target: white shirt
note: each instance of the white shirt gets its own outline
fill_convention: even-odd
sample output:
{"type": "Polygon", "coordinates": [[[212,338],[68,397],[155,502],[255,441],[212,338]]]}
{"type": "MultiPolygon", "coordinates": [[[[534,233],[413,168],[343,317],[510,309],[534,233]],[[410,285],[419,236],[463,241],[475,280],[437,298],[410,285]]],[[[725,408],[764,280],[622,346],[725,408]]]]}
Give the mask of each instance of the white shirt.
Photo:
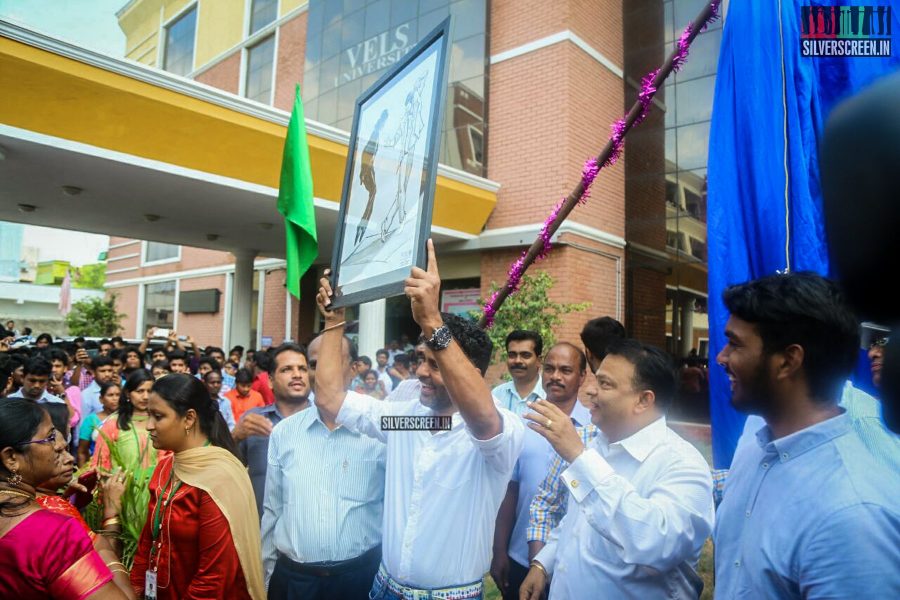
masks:
{"type": "Polygon", "coordinates": [[[266,583],[270,579],[279,553],[298,563],[343,561],[357,557],[380,543],[383,513],[385,466],[385,445],[342,426],[330,431],[322,422],[317,409],[312,407],[284,419],[275,426],[269,439],[264,510],[261,527],[263,561],[266,583]]]}
{"type": "MultiPolygon", "coordinates": [[[[42,396],[35,402],[39,404],[44,403],[66,403],[63,399],[54,395],[45,389],[42,393],[42,396]]],[[[7,397],[11,398],[25,398],[21,387],[20,389],[12,393],[7,397]]]]}
{"type": "MultiPolygon", "coordinates": [[[[552,459],[556,456],[556,452],[546,438],[526,426],[525,431],[523,449],[516,464],[511,480],[518,482],[519,486],[516,513],[516,518],[509,542],[508,555],[522,566],[527,566],[529,551],[527,537],[530,515],[530,505],[541,484],[547,476],[552,459]]],[[[570,417],[577,426],[584,426],[591,423],[590,411],[577,399],[570,417]]]]}
{"type": "Polygon", "coordinates": [[[407,402],[413,400],[418,400],[420,395],[421,385],[418,379],[414,379],[410,378],[399,382],[395,389],[390,393],[386,399],[389,402],[407,402]]]}
{"type": "Polygon", "coordinates": [[[569,504],[566,516],[550,534],[549,541],[535,558],[553,575],[549,598],[578,598],[601,597],[642,600],[658,598],[698,598],[701,580],[694,570],[703,545],[712,531],[714,516],[711,475],[706,461],[696,449],[666,426],[666,418],[662,417],[626,439],[610,445],[602,431],[561,475],[569,491],[569,504]]]}
{"type": "Polygon", "coordinates": [[[384,432],[381,428],[381,416],[427,416],[435,414],[417,399],[405,402],[383,402],[349,391],[337,418],[337,423],[386,443],[386,473],[383,536],[383,563],[391,576],[405,585],[418,588],[440,588],[480,581],[489,568],[496,516],[522,445],[524,430],[520,419],[508,411],[498,408],[502,420],[502,432],[488,440],[478,440],[470,431],[459,413],[452,415],[452,429],[434,434],[427,431],[384,432]]]}
{"type": "Polygon", "coordinates": [[[540,374],[532,391],[527,394],[524,398],[520,397],[516,389],[515,381],[509,381],[498,385],[492,389],[492,393],[498,406],[505,408],[520,416],[526,412],[530,412],[527,407],[527,402],[532,402],[538,399],[546,399],[546,393],[543,387],[542,380],[540,374]]]}

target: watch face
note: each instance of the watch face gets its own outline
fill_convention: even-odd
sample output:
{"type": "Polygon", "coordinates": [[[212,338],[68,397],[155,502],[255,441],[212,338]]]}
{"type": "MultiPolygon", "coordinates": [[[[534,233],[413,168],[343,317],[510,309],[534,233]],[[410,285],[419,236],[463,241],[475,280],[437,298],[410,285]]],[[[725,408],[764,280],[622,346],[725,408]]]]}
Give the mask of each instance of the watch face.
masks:
{"type": "Polygon", "coordinates": [[[434,331],[430,340],[428,340],[428,345],[434,350],[442,350],[449,346],[452,337],[447,326],[444,325],[434,331]]]}

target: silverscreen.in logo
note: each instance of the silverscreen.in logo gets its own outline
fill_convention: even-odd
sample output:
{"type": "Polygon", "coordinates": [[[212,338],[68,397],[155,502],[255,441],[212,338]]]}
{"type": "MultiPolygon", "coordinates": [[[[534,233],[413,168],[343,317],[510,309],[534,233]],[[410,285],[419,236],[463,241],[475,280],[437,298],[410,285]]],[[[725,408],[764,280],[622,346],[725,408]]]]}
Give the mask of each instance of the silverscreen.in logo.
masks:
{"type": "Polygon", "coordinates": [[[891,57],[891,6],[875,5],[871,6],[801,6],[800,11],[801,39],[801,55],[805,57],[834,56],[862,57],[866,56],[879,57],[891,57]]]}
{"type": "Polygon", "coordinates": [[[448,416],[381,416],[381,431],[449,431],[452,427],[452,417],[448,416]]]}

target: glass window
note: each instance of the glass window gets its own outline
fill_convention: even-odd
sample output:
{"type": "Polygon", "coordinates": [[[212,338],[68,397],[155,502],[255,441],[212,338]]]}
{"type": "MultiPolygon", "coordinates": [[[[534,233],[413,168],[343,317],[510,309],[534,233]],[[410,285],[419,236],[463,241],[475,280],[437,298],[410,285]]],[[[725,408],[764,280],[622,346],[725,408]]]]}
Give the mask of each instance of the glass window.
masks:
{"type": "Polygon", "coordinates": [[[454,30],[453,35],[458,38],[464,38],[484,32],[484,21],[486,12],[485,0],[460,0],[450,5],[450,12],[454,19],[454,30]]]}
{"type": "Polygon", "coordinates": [[[691,46],[690,57],[676,77],[678,84],[695,78],[714,74],[716,70],[722,33],[721,29],[699,34],[691,46]]]}
{"type": "Polygon", "coordinates": [[[148,241],[145,245],[144,263],[149,263],[161,261],[165,261],[179,258],[180,254],[180,246],[178,245],[148,241]]]}
{"type": "Polygon", "coordinates": [[[677,85],[677,96],[675,104],[676,125],[684,125],[710,120],[715,82],[715,76],[703,77],[705,78],[696,79],[677,85]]]}
{"type": "Polygon", "coordinates": [[[708,145],[710,123],[708,122],[677,128],[677,167],[680,171],[705,167],[707,163],[708,145]]]}
{"type": "Polygon", "coordinates": [[[251,35],[266,26],[275,21],[277,14],[277,0],[251,0],[250,28],[249,32],[251,35]]]}
{"type": "Polygon", "coordinates": [[[196,29],[196,17],[197,11],[195,6],[166,27],[166,37],[163,69],[178,75],[186,75],[193,70],[194,48],[196,29]]]}
{"type": "Polygon", "coordinates": [[[273,34],[258,44],[248,49],[245,94],[247,98],[266,104],[271,103],[273,77],[272,72],[275,46],[273,34]]]}
{"type": "Polygon", "coordinates": [[[368,5],[365,15],[365,37],[369,38],[389,29],[390,25],[390,20],[389,16],[390,7],[389,0],[378,0],[368,5]]]}
{"type": "Polygon", "coordinates": [[[175,280],[144,285],[144,329],[151,327],[174,328],[176,285],[175,280]]]}

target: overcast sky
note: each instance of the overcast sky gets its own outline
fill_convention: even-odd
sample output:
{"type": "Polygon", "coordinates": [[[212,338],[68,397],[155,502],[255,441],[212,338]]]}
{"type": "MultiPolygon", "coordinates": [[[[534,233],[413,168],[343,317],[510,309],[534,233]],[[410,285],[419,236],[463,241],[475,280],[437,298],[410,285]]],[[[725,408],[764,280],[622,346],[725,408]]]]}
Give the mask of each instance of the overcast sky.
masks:
{"type": "MultiPolygon", "coordinates": [[[[115,14],[128,0],[0,0],[0,18],[59,39],[108,55],[121,58],[124,54],[125,36],[119,28],[115,14]]],[[[40,261],[67,260],[78,266],[97,262],[97,256],[108,248],[109,236],[91,234],[26,225],[23,238],[23,247],[38,247],[40,261]]]]}

